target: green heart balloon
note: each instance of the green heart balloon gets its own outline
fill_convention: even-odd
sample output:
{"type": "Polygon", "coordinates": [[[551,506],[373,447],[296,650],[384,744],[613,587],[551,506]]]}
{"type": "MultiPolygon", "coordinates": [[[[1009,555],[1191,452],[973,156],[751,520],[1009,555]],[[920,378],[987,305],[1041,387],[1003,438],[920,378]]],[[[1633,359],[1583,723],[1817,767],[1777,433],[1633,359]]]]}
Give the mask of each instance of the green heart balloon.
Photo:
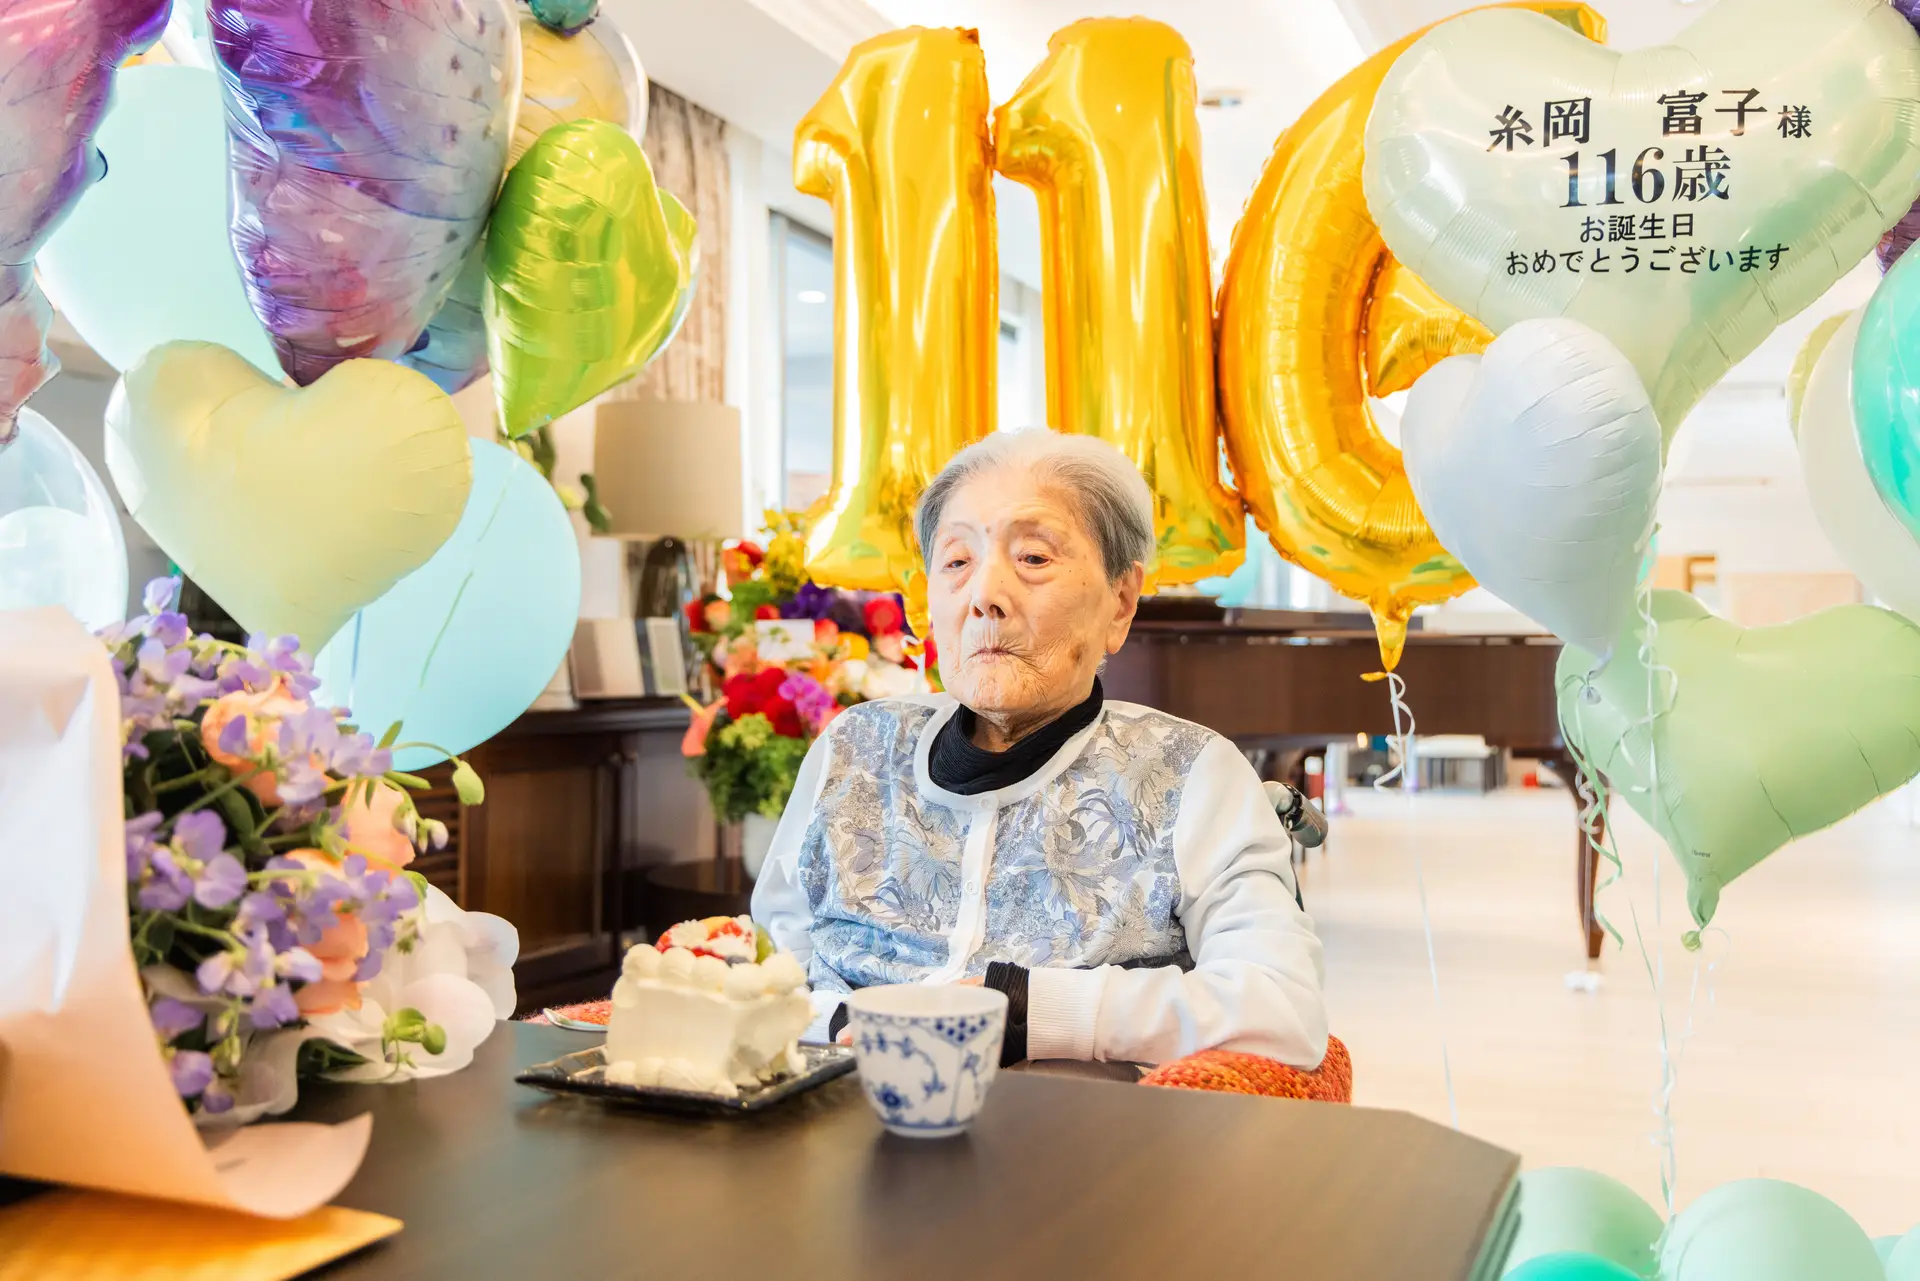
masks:
{"type": "Polygon", "coordinates": [[[510,437],[525,435],[643,371],[683,320],[695,279],[694,220],[674,198],[660,191],[640,145],[620,126],[599,120],[577,120],[554,127],[540,136],[509,174],[491,215],[486,250],[485,318],[500,426],[510,437]]]}
{"type": "Polygon", "coordinates": [[[1920,774],[1920,627],[1889,611],[1862,605],[1840,606],[1779,626],[1746,629],[1711,614],[1689,594],[1659,590],[1652,593],[1654,698],[1650,709],[1648,673],[1631,643],[1619,644],[1615,660],[1590,678],[1596,657],[1572,646],[1563,651],[1556,674],[1562,734],[1665,839],[1688,878],[1691,913],[1702,927],[1713,917],[1723,887],[1788,842],[1834,823],[1920,774]],[[1658,776],[1658,796],[1650,790],[1649,747],[1658,776]]]}
{"type": "Polygon", "coordinates": [[[1721,0],[1669,45],[1623,53],[1601,46],[1538,14],[1499,8],[1477,10],[1440,25],[1399,58],[1380,88],[1366,131],[1363,183],[1369,209],[1393,255],[1447,300],[1499,333],[1522,319],[1567,316],[1602,332],[1634,362],[1670,440],[1690,407],[1783,320],[1809,305],[1865,256],[1920,193],[1920,36],[1886,0],[1721,0]]]}

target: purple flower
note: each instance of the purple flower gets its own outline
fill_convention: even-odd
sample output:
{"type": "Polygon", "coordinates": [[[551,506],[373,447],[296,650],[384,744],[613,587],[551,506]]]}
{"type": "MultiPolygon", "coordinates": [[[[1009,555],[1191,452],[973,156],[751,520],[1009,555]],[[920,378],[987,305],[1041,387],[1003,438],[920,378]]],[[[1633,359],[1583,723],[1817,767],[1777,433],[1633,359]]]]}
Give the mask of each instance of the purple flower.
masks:
{"type": "Polygon", "coordinates": [[[170,849],[166,847],[156,847],[151,852],[148,873],[136,896],[137,906],[148,911],[176,911],[185,906],[192,889],[191,880],[178,866],[170,849]]]}
{"type": "Polygon", "coordinates": [[[372,735],[364,733],[340,735],[329,759],[329,765],[337,773],[345,777],[378,778],[392,769],[392,752],[386,749],[378,748],[372,735]]]}
{"type": "Polygon", "coordinates": [[[283,768],[281,781],[278,788],[281,799],[289,805],[304,806],[320,800],[325,794],[332,781],[324,772],[314,767],[309,760],[303,757],[288,761],[283,768]]]}
{"type": "Polygon", "coordinates": [[[218,668],[219,687],[222,694],[238,692],[242,690],[261,693],[271,685],[273,677],[269,670],[255,661],[251,654],[243,655],[229,655],[218,668]]]}
{"type": "Polygon", "coordinates": [[[191,662],[191,654],[183,649],[170,649],[156,639],[148,639],[142,643],[136,653],[140,673],[155,685],[166,686],[185,674],[191,662]]]}
{"type": "Polygon", "coordinates": [[[303,948],[297,946],[280,951],[276,959],[276,968],[281,977],[291,981],[306,983],[317,982],[322,978],[322,968],[319,961],[303,948]]]}
{"type": "Polygon", "coordinates": [[[155,1030],[163,1039],[169,1040],[202,1026],[206,1017],[202,1012],[185,1003],[172,998],[161,997],[150,1007],[150,1019],[155,1030]]]}
{"type": "Polygon", "coordinates": [[[143,597],[143,605],[148,615],[156,615],[169,611],[175,603],[182,584],[182,579],[176,575],[151,580],[144,588],[143,597]]]}
{"type": "Polygon", "coordinates": [[[197,986],[207,995],[216,995],[226,991],[237,973],[234,954],[230,951],[220,951],[208,957],[197,967],[195,977],[197,986]]]}
{"type": "Polygon", "coordinates": [[[190,674],[183,674],[173,682],[170,693],[170,701],[176,708],[189,711],[195,709],[202,703],[218,697],[222,692],[218,683],[190,674]]]}
{"type": "Polygon", "coordinates": [[[248,1018],[250,1025],[257,1030],[263,1030],[299,1021],[300,1015],[290,988],[283,984],[275,984],[262,990],[249,1005],[248,1018]]]}
{"type": "Polygon", "coordinates": [[[309,707],[280,721],[279,740],[281,753],[288,758],[304,758],[312,753],[329,759],[341,740],[339,727],[331,710],[326,708],[309,707]]]}
{"type": "Polygon", "coordinates": [[[837,596],[834,590],[809,582],[803,584],[793,598],[781,606],[780,613],[783,619],[825,619],[831,615],[837,596]]]}
{"type": "Polygon", "coordinates": [[[147,622],[147,634],[168,650],[183,645],[191,637],[191,629],[185,616],[179,613],[167,611],[154,614],[147,622]]]}
{"type": "Polygon", "coordinates": [[[368,981],[377,976],[382,971],[385,951],[392,945],[390,938],[383,946],[377,948],[373,946],[370,935],[369,950],[357,965],[353,975],[353,981],[358,982],[368,981]]]}
{"type": "Polygon", "coordinates": [[[163,821],[163,815],[157,811],[151,811],[127,820],[125,824],[125,839],[127,878],[130,883],[138,883],[147,871],[155,845],[153,834],[163,821]]]}
{"type": "Polygon", "coordinates": [[[200,876],[195,878],[193,898],[203,907],[214,909],[226,907],[240,897],[246,890],[247,874],[242,864],[233,855],[222,852],[206,863],[200,876]]]}
{"type": "Polygon", "coordinates": [[[179,851],[187,857],[204,863],[222,851],[226,845],[227,831],[221,819],[210,810],[198,810],[180,815],[175,824],[174,842],[179,851]]]}
{"type": "Polygon", "coordinates": [[[228,1085],[224,1080],[216,1079],[209,1083],[201,1097],[201,1109],[210,1114],[223,1114],[234,1106],[234,1098],[228,1085]]]}
{"type": "Polygon", "coordinates": [[[239,715],[230,720],[222,729],[217,739],[216,745],[222,753],[234,756],[245,756],[250,754],[249,735],[250,719],[244,715],[239,715]]]}
{"type": "Polygon", "coordinates": [[[835,706],[834,696],[823,686],[810,676],[795,672],[780,685],[779,695],[791,701],[807,724],[817,730],[835,706]]]}
{"type": "Polygon", "coordinates": [[[175,1050],[172,1055],[169,1064],[169,1073],[177,1093],[183,1098],[193,1098],[208,1090],[214,1079],[212,1060],[207,1053],[188,1050],[175,1050]]]}

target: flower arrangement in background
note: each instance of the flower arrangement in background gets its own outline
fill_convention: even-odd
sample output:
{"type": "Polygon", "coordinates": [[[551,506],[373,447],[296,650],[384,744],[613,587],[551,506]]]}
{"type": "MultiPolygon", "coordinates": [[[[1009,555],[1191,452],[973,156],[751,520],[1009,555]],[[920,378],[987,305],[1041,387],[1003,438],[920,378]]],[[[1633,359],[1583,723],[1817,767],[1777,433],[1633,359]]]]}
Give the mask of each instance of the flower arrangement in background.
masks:
{"type": "MultiPolygon", "coordinates": [[[[372,1080],[439,1074],[463,1067],[497,1018],[511,1016],[517,936],[507,923],[458,908],[409,867],[417,852],[446,845],[446,825],[422,815],[411,798],[427,781],[391,768],[397,724],[379,742],[350,723],[346,710],[313,705],[317,682],[294,637],[251,637],[245,646],[193,633],[176,607],[179,579],[160,579],[145,589],[146,614],[102,633],[120,685],[130,934],[157,1041],[179,1095],[198,1120],[244,1121],[293,1106],[299,1076],[325,1075],[372,1080]]],[[[464,762],[455,761],[454,783],[463,804],[481,803],[481,781],[464,762]]]]}
{"type": "MultiPolygon", "coordinates": [[[[804,573],[805,518],[797,513],[767,512],[770,536],[765,548],[743,541],[723,554],[731,597],[712,595],[688,605],[688,625],[723,694],[717,702],[696,711],[682,748],[724,822],[739,822],[751,813],[777,818],[784,807],[809,744],[844,707],[872,699],[910,695],[930,688],[905,625],[904,604],[896,593],[860,593],[822,587],[807,580],[804,573]]],[[[935,668],[930,642],[924,657],[927,674],[935,668]]]]}

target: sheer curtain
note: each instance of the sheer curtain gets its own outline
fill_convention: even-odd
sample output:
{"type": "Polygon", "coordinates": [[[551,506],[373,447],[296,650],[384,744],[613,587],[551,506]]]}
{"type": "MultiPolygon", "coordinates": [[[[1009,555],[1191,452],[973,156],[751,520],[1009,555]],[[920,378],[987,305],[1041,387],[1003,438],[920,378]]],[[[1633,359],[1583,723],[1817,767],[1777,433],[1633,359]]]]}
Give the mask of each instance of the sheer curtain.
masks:
{"type": "Polygon", "coordinates": [[[651,86],[647,127],[643,145],[659,185],[682,201],[697,220],[700,257],[696,293],[678,336],[645,373],[609,394],[614,399],[671,399],[719,403],[725,400],[730,194],[730,177],[725,121],[658,84],[651,86]]]}

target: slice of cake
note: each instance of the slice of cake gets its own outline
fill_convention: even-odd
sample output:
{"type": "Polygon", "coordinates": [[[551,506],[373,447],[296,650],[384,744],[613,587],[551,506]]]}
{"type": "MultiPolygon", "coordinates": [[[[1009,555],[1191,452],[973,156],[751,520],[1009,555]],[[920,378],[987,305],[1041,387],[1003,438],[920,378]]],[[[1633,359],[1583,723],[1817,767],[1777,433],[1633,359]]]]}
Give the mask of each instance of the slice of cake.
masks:
{"type": "Polygon", "coordinates": [[[606,1046],[606,1078],[609,1082],[736,1096],[740,1088],[766,1083],[801,1067],[796,1040],[813,1018],[803,967],[790,953],[775,952],[768,937],[745,916],[685,922],[668,931],[655,945],[634,947],[625,958],[622,976],[614,986],[606,1046]]]}

